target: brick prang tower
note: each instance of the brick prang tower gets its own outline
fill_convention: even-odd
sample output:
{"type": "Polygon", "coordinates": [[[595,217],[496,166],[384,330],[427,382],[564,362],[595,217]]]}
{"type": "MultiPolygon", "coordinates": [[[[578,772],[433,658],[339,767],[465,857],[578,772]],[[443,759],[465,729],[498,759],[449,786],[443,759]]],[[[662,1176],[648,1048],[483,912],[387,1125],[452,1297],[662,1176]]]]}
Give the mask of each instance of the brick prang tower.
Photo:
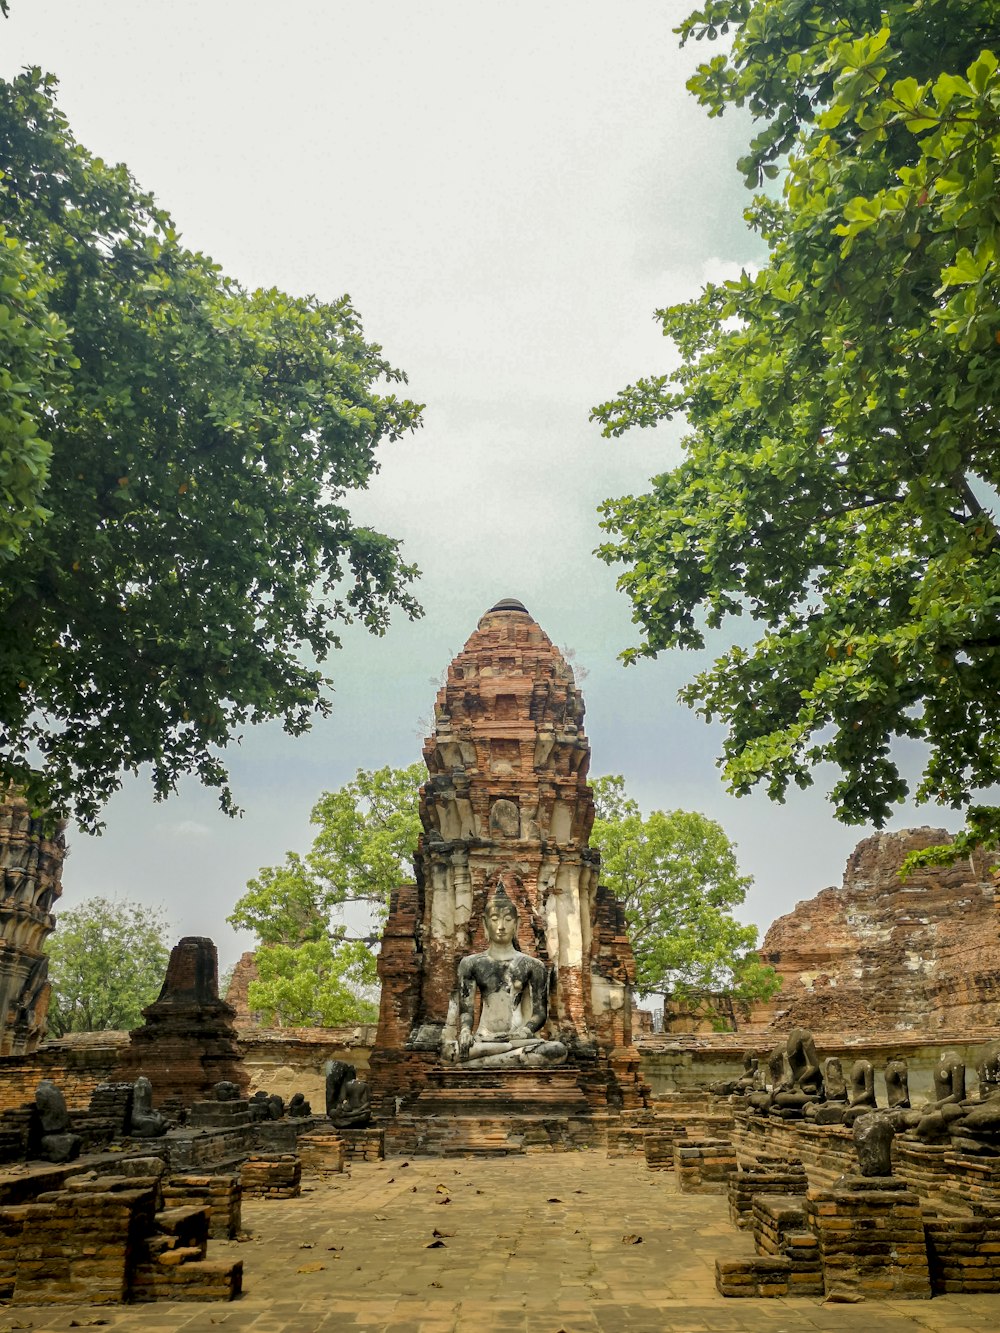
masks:
{"type": "Polygon", "coordinates": [[[383,995],[370,1081],[377,1113],[386,1115],[417,1097],[430,1069],[440,1065],[442,1044],[455,1036],[457,1019],[455,987],[458,961],[486,946],[481,921],[485,900],[500,880],[519,911],[518,947],[550,967],[549,1019],[545,1035],[564,1042],[591,1105],[598,1109],[641,1106],[644,1099],[631,1038],[634,961],[620,905],[599,882],[600,854],[588,844],[594,817],[593,793],[587,781],[591,750],[583,728],[584,704],[569,664],[521,603],[510,598],[493,605],[449,668],[435,706],[435,729],[423,748],[429,776],[420,793],[422,833],[415,858],[416,880],[393,893],[379,961],[383,995]]]}

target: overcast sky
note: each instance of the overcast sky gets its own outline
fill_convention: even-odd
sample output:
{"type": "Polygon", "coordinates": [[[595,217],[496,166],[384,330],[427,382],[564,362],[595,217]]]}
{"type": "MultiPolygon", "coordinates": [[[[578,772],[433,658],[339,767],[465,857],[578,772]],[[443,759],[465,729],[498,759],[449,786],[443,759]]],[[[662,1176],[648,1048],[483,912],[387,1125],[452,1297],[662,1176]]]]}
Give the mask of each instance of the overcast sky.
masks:
{"type": "MultiPolygon", "coordinates": [[[[240,281],[333,299],[349,291],[372,337],[409,376],[409,395],[426,404],[424,429],[382,452],[382,472],[352,506],[355,517],[405,539],[407,557],[421,567],[422,621],[398,619],[382,641],[351,631],[333,664],[335,712],[305,737],[288,739],[276,725],[250,730],[228,756],[244,819],[231,822],[193,781],[158,806],[146,781],[129,782],[108,808],[103,838],[72,834],[62,909],[100,893],[163,906],[175,935],[210,934],[225,965],[253,943],[224,922],[251,874],[310,844],[309,810],[320,792],[343,784],[359,768],[416,761],[441,675],[492,602],[517,596],[581,672],[595,773],[621,772],[645,809],[696,808],[723,822],[755,884],[744,915],[762,926],[841,876],[847,854],[865,831],[838,826],[823,795],[829,774],[783,806],[726,796],[715,763],[721,736],[676,702],[676,690],[700,665],[697,654],[672,655],[626,670],[616,655],[635,639],[627,601],[614,590],[615,573],[594,559],[600,500],[632,491],[676,460],[678,432],[670,427],[609,443],[588,420],[589,409],[641,374],[663,370],[671,359],[652,312],[761,257],[741,218],[747,198],[734,164],[747,132],[738,116],[709,121],[683,86],[701,46],[681,53],[672,32],[687,4],[577,0],[367,0],[362,4],[328,0],[175,0],[169,6],[118,0],[11,0],[12,18],[0,22],[0,74],[34,63],[60,77],[60,102],[78,139],[98,156],[123,162],[172,214],[189,247],[205,251],[240,281]]],[[[904,807],[894,826],[959,823],[954,813],[904,807]]]]}

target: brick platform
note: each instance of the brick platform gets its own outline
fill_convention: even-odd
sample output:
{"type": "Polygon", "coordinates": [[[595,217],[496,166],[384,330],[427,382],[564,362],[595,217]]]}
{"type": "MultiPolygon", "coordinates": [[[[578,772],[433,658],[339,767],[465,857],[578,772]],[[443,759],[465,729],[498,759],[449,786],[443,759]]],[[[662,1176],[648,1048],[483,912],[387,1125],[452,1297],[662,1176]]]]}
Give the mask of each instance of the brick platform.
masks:
{"type": "Polygon", "coordinates": [[[244,1196],[256,1198],[289,1198],[298,1196],[301,1191],[301,1161],[295,1154],[269,1154],[248,1158],[241,1168],[241,1183],[244,1196]]]}
{"type": "Polygon", "coordinates": [[[736,1154],[731,1144],[723,1140],[704,1139],[677,1143],[674,1148],[674,1169],[680,1193],[697,1193],[728,1194],[729,1178],[737,1171],[736,1154]]]}
{"type": "Polygon", "coordinates": [[[834,1189],[810,1189],[807,1198],[808,1225],[818,1235],[826,1295],[846,1293],[874,1298],[910,1299],[930,1297],[931,1292],[927,1250],[918,1196],[895,1178],[850,1176],[834,1189]]]}

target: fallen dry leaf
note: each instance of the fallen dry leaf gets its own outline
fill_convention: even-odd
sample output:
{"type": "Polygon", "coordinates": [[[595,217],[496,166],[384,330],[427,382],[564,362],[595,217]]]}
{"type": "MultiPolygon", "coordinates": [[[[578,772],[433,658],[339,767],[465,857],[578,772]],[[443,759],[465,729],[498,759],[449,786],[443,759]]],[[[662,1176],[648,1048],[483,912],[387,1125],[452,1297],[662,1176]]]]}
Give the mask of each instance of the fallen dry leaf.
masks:
{"type": "Polygon", "coordinates": [[[449,1197],[445,1196],[436,1201],[438,1205],[443,1205],[450,1204],[451,1200],[449,1197]]]}
{"type": "Polygon", "coordinates": [[[311,1273],[325,1271],[325,1264],[318,1262],[311,1263],[299,1266],[296,1271],[301,1274],[306,1273],[311,1273]]]}
{"type": "Polygon", "coordinates": [[[445,1241],[440,1239],[429,1241],[425,1246],[425,1248],[432,1249],[445,1247],[445,1241]]]}
{"type": "Polygon", "coordinates": [[[389,1177],[386,1183],[394,1183],[395,1177],[389,1177]]]}
{"type": "Polygon", "coordinates": [[[435,1228],[432,1232],[432,1235],[437,1238],[444,1237],[451,1237],[454,1233],[446,1233],[435,1228]]]}
{"type": "Polygon", "coordinates": [[[314,1243],[310,1242],[301,1242],[298,1248],[307,1249],[314,1248],[314,1243]]]}
{"type": "Polygon", "coordinates": [[[563,1202],[560,1198],[556,1197],[552,1197],[546,1200],[549,1203],[561,1203],[563,1202]]]}
{"type": "Polygon", "coordinates": [[[400,1166],[399,1169],[401,1169],[408,1168],[410,1164],[409,1163],[408,1161],[404,1161],[400,1166]]]}
{"type": "Polygon", "coordinates": [[[622,1237],[622,1244],[635,1245],[642,1243],[642,1239],[641,1235],[633,1234],[629,1234],[622,1237]]]}
{"type": "Polygon", "coordinates": [[[428,1285],[433,1288],[441,1289],[443,1284],[439,1281],[435,1280],[428,1285]]]}
{"type": "Polygon", "coordinates": [[[373,1220],[378,1221],[383,1221],[387,1220],[387,1216],[382,1214],[377,1214],[377,1213],[373,1215],[373,1220]]]}
{"type": "Polygon", "coordinates": [[[438,1184],[436,1187],[436,1193],[448,1193],[450,1188],[443,1184],[438,1184]]]}

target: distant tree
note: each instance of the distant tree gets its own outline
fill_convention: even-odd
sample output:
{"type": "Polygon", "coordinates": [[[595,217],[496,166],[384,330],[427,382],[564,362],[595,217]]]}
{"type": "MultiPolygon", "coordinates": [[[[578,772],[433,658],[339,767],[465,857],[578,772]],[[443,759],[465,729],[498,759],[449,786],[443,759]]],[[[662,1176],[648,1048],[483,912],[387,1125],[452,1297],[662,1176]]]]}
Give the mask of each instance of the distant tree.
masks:
{"type": "Polygon", "coordinates": [[[623,906],[636,961],[637,991],[696,1006],[720,996],[726,1004],[742,1009],[777,992],[780,983],[773,969],[761,964],[756,953],[757,927],[737,922],[730,913],[743,902],[753,879],[740,874],[734,847],[719,824],[700,813],[677,810],[670,812],[655,811],[645,820],[636,802],[627,795],[622,776],[601,777],[593,781],[597,814],[591,840],[601,851],[601,877],[623,906]]]}
{"type": "Polygon", "coordinates": [[[354,619],[382,635],[393,607],[420,614],[408,586],[417,571],[402,560],[398,541],[353,522],[343,500],[377,471],[376,446],[419,425],[419,407],[385,390],[404,378],[365,337],[348,297],[330,303],[271,290],[245,291],[205,256],[184,248],[171,219],[121,166],[110,166],[78,145],[55,101],[55,79],[35,69],[0,84],[0,351],[14,358],[0,378],[0,493],[7,511],[0,520],[0,779],[14,781],[36,806],[96,827],[102,805],[121,783],[121,774],[147,764],[159,799],[186,773],[219,790],[223,809],[235,809],[220,751],[243,725],[279,718],[293,735],[330,708],[321,664],[340,643],[339,626],[354,619]]]}
{"type": "Polygon", "coordinates": [[[58,915],[57,925],[46,946],[53,990],[48,1015],[48,1031],[57,1037],[72,1032],[132,1029],[142,1023],[141,1010],[158,997],[168,963],[167,924],[161,912],[127,900],[115,901],[99,897],[58,915]]]}
{"type": "Polygon", "coordinates": [[[251,1011],[260,1015],[264,1023],[285,1026],[331,1026],[375,1022],[378,1016],[377,985],[374,956],[363,942],[324,937],[294,946],[275,944],[260,947],[255,954],[258,977],[250,983],[248,999],[251,1011]]]}
{"type": "Polygon", "coordinates": [[[256,956],[259,980],[249,984],[249,1007],[256,1012],[266,1012],[289,1025],[367,1021],[376,985],[374,948],[380,936],[391,890],[411,874],[410,860],[421,830],[418,809],[419,786],[427,772],[420,763],[402,769],[358,770],[354,780],[336,791],[323,793],[312,812],[311,821],[319,830],[310,851],[303,856],[289,851],[282,866],[261,868],[227,920],[236,928],[254,931],[260,943],[256,956]],[[362,934],[350,933],[343,917],[348,907],[363,921],[362,934]]]}
{"type": "MultiPolygon", "coordinates": [[[[899,738],[923,743],[926,763],[915,797],[962,809],[1000,779],[1000,549],[996,495],[1000,485],[997,182],[1000,177],[1000,5],[994,0],[882,0],[706,0],[680,24],[682,40],[720,41],[688,84],[712,117],[735,105],[751,111],[756,132],[740,167],[753,190],[768,178],[780,181],[780,197],[757,194],[745,215],[767,244],[768,260],[757,273],[705,288],[700,298],[657,312],[681,359],[677,370],[640,380],[594,411],[609,435],[682,417],[689,427],[681,465],[654,478],[647,493],[605,502],[603,559],[623,564],[618,586],[629,596],[643,638],[628,658],[676,647],[701,649],[709,632],[740,616],[758,622],[752,641],[730,646],[682,692],[685,701],[727,725],[723,769],[731,790],[741,795],[760,783],[778,801],[791,783],[806,788],[820,763],[840,770],[831,795],[839,819],[881,826],[909,791],[892,749],[899,738]]],[[[1000,844],[1000,806],[980,806],[946,856],[963,855],[976,843],[1000,844]]]]}

